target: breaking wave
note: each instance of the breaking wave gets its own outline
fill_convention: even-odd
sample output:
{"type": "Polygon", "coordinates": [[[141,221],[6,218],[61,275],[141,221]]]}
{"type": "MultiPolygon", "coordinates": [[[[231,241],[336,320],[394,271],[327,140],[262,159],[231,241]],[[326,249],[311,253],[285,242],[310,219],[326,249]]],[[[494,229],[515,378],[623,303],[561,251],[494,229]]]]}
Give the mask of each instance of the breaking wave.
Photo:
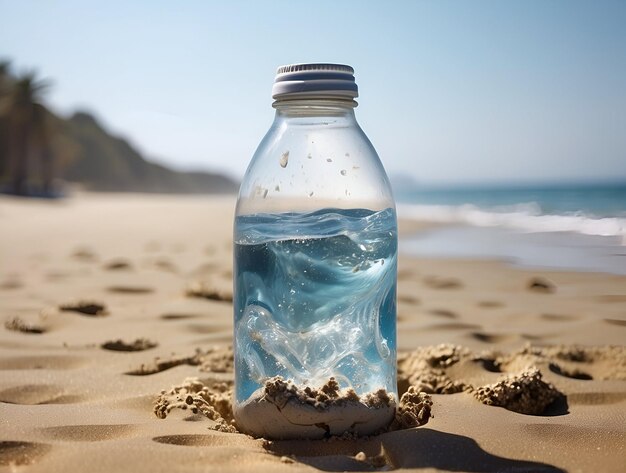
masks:
{"type": "Polygon", "coordinates": [[[599,217],[578,212],[569,214],[557,215],[543,213],[540,205],[535,202],[516,204],[517,205],[496,207],[487,209],[470,204],[465,204],[456,206],[446,205],[398,204],[398,217],[426,221],[448,223],[462,223],[481,227],[501,226],[528,232],[573,232],[590,235],[622,237],[622,244],[626,244],[626,215],[617,217],[599,217]]]}

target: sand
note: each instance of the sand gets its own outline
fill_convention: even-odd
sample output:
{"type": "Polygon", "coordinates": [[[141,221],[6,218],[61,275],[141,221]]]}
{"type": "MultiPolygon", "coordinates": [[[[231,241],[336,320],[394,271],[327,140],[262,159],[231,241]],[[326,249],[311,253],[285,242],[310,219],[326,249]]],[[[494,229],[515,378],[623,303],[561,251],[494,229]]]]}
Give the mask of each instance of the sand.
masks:
{"type": "MultiPolygon", "coordinates": [[[[279,471],[623,471],[626,460],[626,277],[603,274],[516,269],[499,262],[400,258],[398,295],[399,391],[401,397],[393,424],[379,435],[331,437],[318,440],[268,440],[239,433],[232,417],[232,258],[230,236],[234,201],[230,198],[86,194],[58,202],[0,198],[0,471],[54,472],[279,471]]],[[[429,227],[428,222],[401,222],[403,235],[429,227]]]]}
{"type": "Polygon", "coordinates": [[[337,382],[333,377],[318,388],[300,387],[281,377],[275,377],[270,379],[248,399],[234,409],[235,426],[237,430],[254,436],[270,439],[296,439],[301,438],[318,439],[347,434],[358,436],[370,435],[385,431],[395,416],[397,402],[393,393],[388,393],[383,389],[360,396],[352,389],[340,390],[337,382]]]}

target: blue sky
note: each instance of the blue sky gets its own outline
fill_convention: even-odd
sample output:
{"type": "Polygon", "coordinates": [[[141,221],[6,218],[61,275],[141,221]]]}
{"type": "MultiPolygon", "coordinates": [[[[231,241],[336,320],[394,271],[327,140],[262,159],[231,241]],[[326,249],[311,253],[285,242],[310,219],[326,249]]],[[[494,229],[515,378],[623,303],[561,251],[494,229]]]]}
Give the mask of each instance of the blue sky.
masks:
{"type": "Polygon", "coordinates": [[[0,1],[0,57],[13,60],[16,71],[34,68],[55,82],[47,97],[49,106],[66,115],[77,109],[92,110],[111,131],[126,137],[149,157],[180,169],[218,169],[240,178],[259,141],[272,122],[271,88],[276,67],[286,63],[319,61],[352,64],[361,93],[356,114],[390,174],[407,174],[427,183],[470,183],[549,180],[626,179],[626,1],[494,1],[456,2],[441,0],[405,2],[330,1],[134,2],[112,1],[0,1]]]}

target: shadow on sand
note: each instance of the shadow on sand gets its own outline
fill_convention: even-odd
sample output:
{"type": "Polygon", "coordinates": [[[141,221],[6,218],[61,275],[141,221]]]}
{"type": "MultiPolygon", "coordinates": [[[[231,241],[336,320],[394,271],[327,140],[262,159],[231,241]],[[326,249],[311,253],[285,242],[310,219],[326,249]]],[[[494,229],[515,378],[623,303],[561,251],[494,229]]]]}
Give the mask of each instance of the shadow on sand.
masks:
{"type": "Polygon", "coordinates": [[[446,471],[491,472],[513,471],[518,472],[564,472],[564,470],[545,463],[509,459],[491,454],[482,449],[472,438],[425,428],[392,432],[364,440],[311,441],[297,440],[274,441],[266,447],[268,451],[277,455],[290,457],[294,461],[309,465],[324,471],[385,471],[403,468],[432,468],[446,471]],[[360,452],[365,453],[365,460],[356,459],[355,455],[360,452]],[[318,443],[323,448],[316,448],[318,443]]]}

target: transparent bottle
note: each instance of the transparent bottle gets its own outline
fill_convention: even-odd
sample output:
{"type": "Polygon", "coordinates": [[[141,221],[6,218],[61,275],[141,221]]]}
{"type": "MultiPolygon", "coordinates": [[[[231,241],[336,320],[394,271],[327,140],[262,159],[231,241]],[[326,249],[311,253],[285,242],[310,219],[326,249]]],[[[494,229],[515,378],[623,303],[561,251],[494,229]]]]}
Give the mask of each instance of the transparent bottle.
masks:
{"type": "Polygon", "coordinates": [[[234,226],[234,328],[235,384],[234,414],[239,429],[252,435],[270,438],[319,438],[351,431],[364,436],[384,429],[393,419],[397,402],[396,369],[396,312],[397,222],[390,184],[377,153],[355,119],[357,88],[351,66],[328,64],[300,64],[279,67],[273,90],[275,120],[256,151],[240,187],[234,226]]]}

